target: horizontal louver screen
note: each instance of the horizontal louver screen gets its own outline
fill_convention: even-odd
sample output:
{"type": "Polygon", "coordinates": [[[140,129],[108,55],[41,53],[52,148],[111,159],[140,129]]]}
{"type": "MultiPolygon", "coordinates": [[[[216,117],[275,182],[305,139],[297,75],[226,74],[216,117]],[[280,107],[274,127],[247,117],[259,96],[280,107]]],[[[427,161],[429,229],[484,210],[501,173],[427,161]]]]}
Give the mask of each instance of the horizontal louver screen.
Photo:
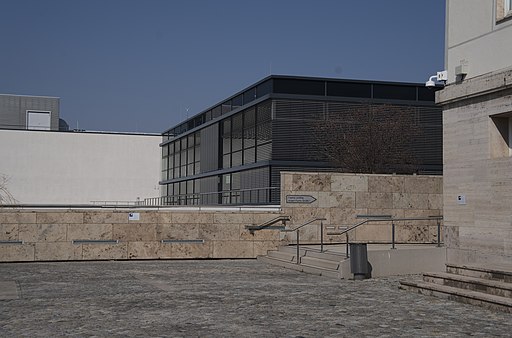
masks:
{"type": "Polygon", "coordinates": [[[201,130],[201,151],[201,172],[205,172],[218,169],[218,159],[219,155],[218,152],[219,124],[217,123],[201,130]]]}
{"type": "Polygon", "coordinates": [[[403,106],[381,105],[361,103],[339,102],[327,102],[284,100],[275,100],[273,105],[275,118],[272,122],[272,160],[324,162],[329,160],[322,150],[321,138],[316,134],[315,125],[322,121],[328,124],[331,120],[348,118],[355,112],[362,112],[366,114],[373,110],[381,110],[385,107],[389,107],[389,117],[393,119],[393,109],[401,110],[414,115],[414,119],[419,126],[420,132],[415,141],[411,146],[420,163],[430,166],[437,166],[440,172],[442,165],[442,116],[441,109],[437,107],[425,107],[403,106]]]}

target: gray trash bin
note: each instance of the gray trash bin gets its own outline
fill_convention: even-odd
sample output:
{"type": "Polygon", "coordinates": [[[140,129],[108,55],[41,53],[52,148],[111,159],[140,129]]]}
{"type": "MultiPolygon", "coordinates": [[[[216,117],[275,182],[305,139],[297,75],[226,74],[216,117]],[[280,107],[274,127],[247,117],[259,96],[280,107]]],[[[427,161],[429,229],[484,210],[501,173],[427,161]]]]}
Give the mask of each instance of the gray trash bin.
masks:
{"type": "Polygon", "coordinates": [[[367,257],[367,243],[349,243],[350,247],[350,264],[351,272],[354,276],[354,280],[360,280],[364,279],[369,278],[370,272],[369,265],[367,257]]]}

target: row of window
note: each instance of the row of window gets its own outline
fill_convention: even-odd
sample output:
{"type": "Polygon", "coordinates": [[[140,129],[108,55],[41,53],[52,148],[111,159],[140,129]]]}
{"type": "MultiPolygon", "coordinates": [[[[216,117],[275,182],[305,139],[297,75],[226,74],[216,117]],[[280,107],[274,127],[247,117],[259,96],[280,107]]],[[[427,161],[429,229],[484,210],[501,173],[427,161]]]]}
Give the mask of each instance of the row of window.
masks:
{"type": "MultiPolygon", "coordinates": [[[[220,122],[220,136],[221,140],[219,152],[220,168],[229,168],[271,159],[272,142],[271,115],[271,105],[270,101],[250,108],[220,122]]],[[[174,179],[194,175],[201,173],[201,135],[199,131],[162,146],[162,180],[174,179]]]]}
{"type": "Polygon", "coordinates": [[[241,165],[253,163],[266,160],[270,160],[271,156],[272,139],[271,116],[271,102],[266,102],[246,110],[222,121],[221,125],[222,161],[222,168],[229,168],[241,165]]]}
{"type": "Polygon", "coordinates": [[[164,141],[183,133],[184,133],[211,120],[215,119],[253,101],[270,93],[272,88],[271,79],[253,87],[234,97],[223,102],[218,105],[183,123],[172,129],[164,134],[164,141]]]}
{"type": "Polygon", "coordinates": [[[168,184],[163,187],[163,204],[172,205],[205,205],[228,204],[257,204],[266,203],[270,200],[272,189],[268,187],[269,179],[269,168],[265,167],[256,169],[197,179],[168,184]]]}
{"type": "Polygon", "coordinates": [[[200,173],[201,148],[200,147],[201,141],[200,136],[200,132],[197,132],[177,140],[162,147],[162,180],[173,179],[198,174],[200,173]]]}

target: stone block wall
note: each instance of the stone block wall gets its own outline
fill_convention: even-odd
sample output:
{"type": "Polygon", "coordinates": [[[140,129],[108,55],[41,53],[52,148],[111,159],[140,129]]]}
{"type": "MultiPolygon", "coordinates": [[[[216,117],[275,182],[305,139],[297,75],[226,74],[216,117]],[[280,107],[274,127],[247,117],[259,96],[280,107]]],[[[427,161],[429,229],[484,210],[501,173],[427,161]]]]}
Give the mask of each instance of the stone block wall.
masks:
{"type": "MultiPolygon", "coordinates": [[[[283,173],[282,180],[282,211],[215,210],[180,209],[140,210],[73,209],[59,210],[37,209],[32,210],[0,208],[0,261],[107,260],[154,259],[243,258],[254,258],[278,247],[295,241],[295,233],[281,233],[277,230],[257,231],[253,234],[246,230],[246,225],[263,223],[280,215],[287,215],[291,217],[288,227],[293,228],[315,217],[324,217],[324,242],[341,243],[345,241],[345,236],[328,235],[332,227],[351,226],[360,221],[355,215],[362,214],[388,214],[398,218],[441,215],[442,203],[442,178],[437,176],[371,175],[329,173],[283,173]],[[315,200],[311,203],[288,203],[286,198],[290,196],[312,196],[315,200]],[[129,212],[139,213],[139,220],[129,220],[129,212]],[[174,240],[163,244],[162,240],[174,240]]],[[[403,221],[397,223],[396,240],[402,243],[424,243],[437,241],[437,226],[435,221],[403,221]]],[[[377,242],[391,242],[391,226],[388,221],[363,225],[350,234],[350,241],[377,242]]],[[[302,229],[300,233],[303,242],[320,243],[320,228],[318,222],[302,229]]]]}
{"type": "MultiPolygon", "coordinates": [[[[442,193],[443,189],[442,176],[396,175],[380,175],[329,173],[282,172],[281,198],[283,213],[291,216],[294,225],[302,224],[314,217],[322,217],[327,219],[323,222],[325,242],[346,242],[345,236],[326,235],[335,227],[349,227],[363,220],[356,215],[390,215],[396,218],[406,218],[436,216],[442,215],[443,197],[442,193]],[[311,196],[316,200],[311,203],[291,203],[287,202],[287,196],[311,196]]],[[[437,221],[429,220],[425,221],[402,221],[396,223],[396,241],[404,243],[432,243],[437,242],[437,221]]],[[[379,222],[365,224],[350,233],[349,241],[378,242],[389,242],[391,238],[391,222],[379,222]]],[[[301,240],[317,243],[320,238],[320,226],[310,225],[301,230],[301,240]]],[[[286,238],[290,243],[295,241],[295,234],[288,234],[286,238]]]]}
{"type": "Polygon", "coordinates": [[[447,258],[448,262],[464,264],[512,265],[512,163],[511,138],[497,128],[496,119],[508,121],[508,132],[510,136],[512,113],[512,68],[465,80],[459,84],[450,85],[437,93],[437,100],[443,107],[444,169],[444,211],[446,230],[447,258]],[[459,202],[458,196],[464,196],[464,203],[459,202]]]}
{"type": "Polygon", "coordinates": [[[0,209],[0,261],[104,260],[147,259],[226,258],[251,258],[265,254],[268,250],[278,248],[280,236],[277,230],[260,231],[252,234],[244,227],[249,224],[259,224],[270,219],[277,217],[280,213],[242,211],[238,212],[190,211],[134,211],[139,213],[139,220],[129,220],[129,211],[111,210],[46,210],[0,209]],[[83,241],[119,241],[116,243],[73,243],[74,240],[83,241]],[[204,243],[186,242],[186,240],[204,240],[204,243]],[[162,240],[177,240],[172,243],[162,243],[162,240]]]}

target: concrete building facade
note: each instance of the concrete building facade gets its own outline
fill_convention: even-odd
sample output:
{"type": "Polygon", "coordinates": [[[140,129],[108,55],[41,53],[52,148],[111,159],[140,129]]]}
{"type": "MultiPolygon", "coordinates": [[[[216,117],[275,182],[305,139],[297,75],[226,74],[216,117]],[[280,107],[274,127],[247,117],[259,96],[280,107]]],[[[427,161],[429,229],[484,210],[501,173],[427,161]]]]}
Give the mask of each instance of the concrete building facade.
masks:
{"type": "Polygon", "coordinates": [[[0,174],[7,179],[7,188],[18,204],[89,204],[94,201],[135,201],[139,198],[159,195],[160,156],[159,145],[161,139],[160,135],[60,132],[24,130],[0,130],[0,174]]]}
{"type": "Polygon", "coordinates": [[[0,128],[11,129],[51,130],[59,130],[60,98],[56,97],[32,96],[4,94],[0,94],[0,128]]]}
{"type": "Polygon", "coordinates": [[[444,90],[437,92],[436,99],[443,107],[444,169],[444,217],[446,229],[447,259],[454,263],[512,264],[512,74],[512,13],[510,0],[447,0],[446,33],[446,63],[449,79],[444,90]]]}

